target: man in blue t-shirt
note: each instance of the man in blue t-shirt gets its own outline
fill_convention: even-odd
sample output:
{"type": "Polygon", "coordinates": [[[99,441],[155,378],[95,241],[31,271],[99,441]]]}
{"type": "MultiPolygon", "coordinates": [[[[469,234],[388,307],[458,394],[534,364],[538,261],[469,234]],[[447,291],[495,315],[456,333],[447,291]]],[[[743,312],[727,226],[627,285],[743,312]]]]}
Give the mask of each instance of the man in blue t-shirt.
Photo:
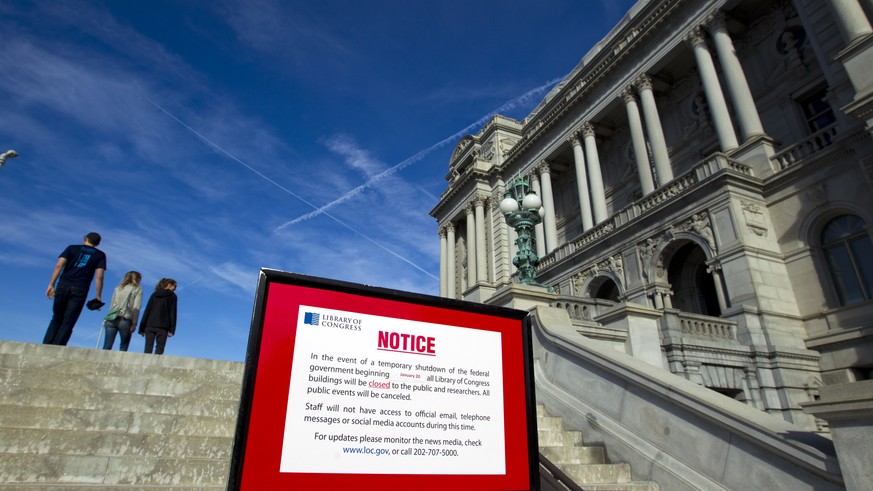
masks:
{"type": "Polygon", "coordinates": [[[70,245],[61,254],[53,271],[46,295],[49,299],[53,299],[53,316],[44,338],[43,344],[66,345],[70,338],[75,324],[85,304],[92,280],[96,277],[96,300],[101,299],[106,261],[106,255],[95,247],[100,244],[101,236],[95,232],[90,232],[84,238],[83,245],[70,245]]]}

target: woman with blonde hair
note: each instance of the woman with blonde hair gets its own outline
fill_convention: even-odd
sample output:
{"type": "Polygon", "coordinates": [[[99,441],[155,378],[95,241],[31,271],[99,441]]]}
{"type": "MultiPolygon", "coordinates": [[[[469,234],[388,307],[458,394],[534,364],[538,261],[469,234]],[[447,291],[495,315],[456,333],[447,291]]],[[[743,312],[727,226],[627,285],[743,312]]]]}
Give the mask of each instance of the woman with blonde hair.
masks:
{"type": "Polygon", "coordinates": [[[132,334],[136,329],[137,321],[139,317],[142,300],[142,290],[140,283],[142,278],[140,273],[136,271],[129,271],[124,276],[119,285],[114,289],[109,309],[109,314],[104,321],[105,337],[103,349],[111,350],[117,333],[121,336],[119,350],[127,352],[132,334]]]}

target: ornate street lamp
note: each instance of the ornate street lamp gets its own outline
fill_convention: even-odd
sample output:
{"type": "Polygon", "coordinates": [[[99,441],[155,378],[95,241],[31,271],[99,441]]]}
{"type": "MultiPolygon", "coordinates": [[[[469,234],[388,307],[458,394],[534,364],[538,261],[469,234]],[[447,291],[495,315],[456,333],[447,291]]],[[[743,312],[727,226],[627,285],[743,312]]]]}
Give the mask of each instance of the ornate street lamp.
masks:
{"type": "Polygon", "coordinates": [[[516,240],[518,251],[512,262],[518,269],[519,282],[523,284],[542,287],[551,291],[551,287],[538,283],[535,279],[536,269],[539,259],[534,251],[535,239],[533,231],[535,226],[542,221],[542,204],[540,199],[531,188],[529,178],[525,176],[516,176],[507,183],[507,190],[504,197],[499,206],[500,210],[504,213],[507,223],[516,230],[518,238],[516,240]]]}
{"type": "Polygon", "coordinates": [[[12,150],[7,150],[7,151],[1,154],[0,155],[0,169],[5,164],[7,159],[18,157],[19,154],[16,151],[12,150]]]}

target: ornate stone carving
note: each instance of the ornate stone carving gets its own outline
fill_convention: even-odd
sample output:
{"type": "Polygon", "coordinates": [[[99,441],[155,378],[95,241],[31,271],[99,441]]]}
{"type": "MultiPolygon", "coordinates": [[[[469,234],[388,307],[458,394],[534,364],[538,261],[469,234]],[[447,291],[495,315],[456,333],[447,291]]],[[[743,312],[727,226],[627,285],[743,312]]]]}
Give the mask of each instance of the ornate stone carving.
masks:
{"type": "Polygon", "coordinates": [[[505,156],[509,154],[513,147],[518,143],[519,139],[515,138],[503,138],[498,140],[498,146],[499,144],[498,150],[501,156],[505,156]]]}
{"type": "Polygon", "coordinates": [[[568,139],[567,141],[573,146],[581,146],[582,144],[582,137],[579,131],[574,131],[568,139]]]}
{"type": "Polygon", "coordinates": [[[740,204],[747,228],[752,234],[762,237],[766,237],[768,231],[766,221],[761,206],[755,203],[743,200],[740,204]]]}
{"type": "Polygon", "coordinates": [[[623,260],[620,254],[609,257],[597,264],[597,271],[607,271],[612,272],[615,276],[623,281],[623,260]]]}
{"type": "Polygon", "coordinates": [[[652,91],[653,87],[651,79],[647,74],[644,73],[639,76],[635,82],[635,85],[639,91],[647,90],[652,91]]]}
{"type": "MultiPolygon", "coordinates": [[[[642,274],[645,280],[649,280],[648,267],[652,258],[661,242],[661,237],[649,237],[644,243],[638,244],[638,253],[639,253],[642,265],[642,274]]],[[[659,278],[664,276],[664,271],[662,258],[659,256],[657,259],[657,263],[655,269],[656,274],[659,278]]]]}
{"type": "Polygon", "coordinates": [[[712,14],[707,17],[706,22],[709,31],[713,32],[717,31],[721,29],[726,30],[727,27],[725,15],[722,11],[718,10],[712,14]]]}
{"type": "Polygon", "coordinates": [[[537,173],[541,175],[545,173],[550,173],[550,165],[548,161],[546,160],[542,160],[535,168],[537,173]]]}
{"type": "Polygon", "coordinates": [[[636,97],[631,87],[625,87],[621,92],[621,98],[625,104],[636,103],[636,97]]]}
{"type": "Polygon", "coordinates": [[[697,213],[686,223],[686,227],[705,240],[713,254],[717,253],[716,245],[712,228],[709,215],[706,213],[697,213]]]}
{"type": "Polygon", "coordinates": [[[481,145],[480,149],[479,158],[487,161],[491,162],[495,154],[494,144],[494,140],[495,139],[491,138],[481,145]]]}
{"type": "Polygon", "coordinates": [[[573,279],[574,288],[576,295],[582,297],[588,297],[587,292],[583,291],[583,286],[588,280],[596,275],[596,267],[592,266],[579,272],[573,279]]]}
{"type": "Polygon", "coordinates": [[[703,30],[699,27],[695,27],[685,36],[684,41],[694,48],[701,45],[705,46],[705,40],[703,30]]]}
{"type": "Polygon", "coordinates": [[[587,122],[582,125],[581,132],[582,130],[583,137],[594,137],[595,135],[595,130],[594,125],[589,122],[587,122]]]}

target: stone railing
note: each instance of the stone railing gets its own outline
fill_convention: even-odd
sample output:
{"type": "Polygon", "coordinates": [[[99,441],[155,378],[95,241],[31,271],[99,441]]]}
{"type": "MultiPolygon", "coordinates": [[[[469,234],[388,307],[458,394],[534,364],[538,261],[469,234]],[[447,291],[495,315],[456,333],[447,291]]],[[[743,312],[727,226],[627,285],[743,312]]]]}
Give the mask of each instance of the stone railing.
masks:
{"type": "Polygon", "coordinates": [[[697,184],[712,177],[716,174],[727,171],[749,176],[753,175],[751,168],[721,153],[715,153],[689,170],[655,191],[627,206],[576,239],[560,246],[551,253],[540,259],[537,270],[541,271],[550,267],[564,259],[611,234],[617,229],[636,219],[653,212],[686,193],[697,184]]]}
{"type": "Polygon", "coordinates": [[[834,123],[814,133],[805,139],[786,148],[774,155],[771,160],[774,164],[774,168],[778,171],[783,170],[798,163],[800,161],[816,154],[833,144],[837,135],[837,124],[834,123]]]}
{"type": "Polygon", "coordinates": [[[572,321],[589,321],[598,316],[605,310],[614,306],[614,302],[608,300],[592,298],[585,298],[562,295],[556,301],[552,302],[550,306],[562,309],[567,311],[572,321]]]}
{"type": "Polygon", "coordinates": [[[736,341],[737,337],[736,333],[737,327],[737,322],[715,317],[678,311],[665,311],[665,320],[671,324],[678,324],[679,328],[682,333],[696,336],[731,340],[736,341]],[[675,317],[675,319],[670,319],[670,317],[675,317]]]}

